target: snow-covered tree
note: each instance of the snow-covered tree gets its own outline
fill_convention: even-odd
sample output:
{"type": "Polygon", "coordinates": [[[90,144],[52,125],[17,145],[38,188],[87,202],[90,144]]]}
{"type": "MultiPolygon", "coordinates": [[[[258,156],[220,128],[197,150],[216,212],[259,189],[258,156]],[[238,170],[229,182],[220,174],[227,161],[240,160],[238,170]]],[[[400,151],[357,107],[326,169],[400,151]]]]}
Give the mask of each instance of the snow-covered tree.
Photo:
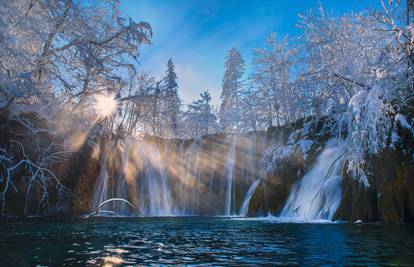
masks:
{"type": "Polygon", "coordinates": [[[164,110],[164,114],[166,122],[167,129],[169,129],[170,135],[176,137],[178,133],[180,110],[181,101],[178,95],[178,91],[177,76],[175,72],[175,66],[170,58],[167,64],[166,76],[164,79],[165,93],[164,110]]]}
{"type": "MultiPolygon", "coordinates": [[[[360,90],[366,90],[372,87],[375,82],[389,66],[389,60],[394,56],[394,52],[389,49],[390,35],[384,32],[380,34],[378,31],[384,30],[384,26],[376,19],[374,14],[351,14],[337,18],[328,16],[322,7],[317,15],[310,13],[301,17],[300,25],[305,30],[302,40],[304,44],[303,51],[306,51],[304,56],[307,68],[302,74],[303,79],[308,79],[308,83],[314,84],[313,95],[322,99],[325,104],[329,98],[338,106],[346,105],[354,94],[360,90]]],[[[314,110],[318,111],[321,107],[316,106],[314,110]]]]}
{"type": "Polygon", "coordinates": [[[258,91],[250,84],[248,84],[242,88],[240,92],[241,98],[240,106],[242,111],[240,117],[241,121],[239,124],[239,129],[241,132],[254,131],[261,129],[265,129],[260,126],[260,114],[262,113],[263,107],[261,104],[258,91]]]}
{"type": "MultiPolygon", "coordinates": [[[[108,0],[92,2],[66,0],[56,1],[39,0],[35,1],[18,0],[14,1],[0,0],[0,109],[2,124],[1,136],[7,136],[6,145],[0,145],[0,204],[4,207],[10,189],[14,189],[17,180],[27,187],[27,197],[32,198],[31,191],[35,185],[36,191],[41,193],[38,207],[34,213],[39,214],[48,206],[48,191],[57,188],[59,195],[65,191],[58,176],[51,167],[63,161],[68,153],[73,152],[70,143],[70,134],[78,132],[89,134],[86,129],[100,125],[91,104],[96,94],[112,92],[121,98],[131,76],[135,73],[133,62],[137,57],[140,46],[149,43],[152,32],[150,25],[145,22],[136,22],[121,15],[119,1],[108,0]],[[9,129],[9,125],[18,125],[19,133],[9,129]]],[[[33,212],[24,213],[28,215],[33,212]]]]}
{"type": "Polygon", "coordinates": [[[224,131],[232,132],[233,131],[239,131],[239,124],[241,120],[241,114],[242,112],[240,104],[241,104],[241,97],[240,92],[242,89],[242,77],[245,71],[245,63],[240,52],[237,49],[233,48],[227,52],[226,60],[224,65],[225,69],[224,75],[222,81],[222,85],[221,104],[219,114],[220,123],[224,131]]]}
{"type": "Polygon", "coordinates": [[[11,79],[20,79],[24,73],[25,80],[30,80],[34,86],[25,92],[30,94],[29,98],[36,95],[38,101],[45,105],[51,98],[65,96],[61,100],[67,102],[78,103],[88,100],[97,92],[108,91],[116,91],[122,87],[125,69],[132,69],[131,59],[137,58],[139,46],[148,42],[152,34],[151,28],[147,22],[136,22],[131,19],[120,16],[119,1],[101,1],[87,4],[77,1],[67,0],[65,1],[1,1],[5,25],[1,30],[7,33],[7,38],[3,38],[0,54],[2,64],[1,69],[9,75],[11,79]],[[35,94],[35,87],[38,92],[35,94]]]}
{"type": "Polygon", "coordinates": [[[157,81],[150,73],[138,73],[132,77],[128,85],[128,89],[122,97],[118,99],[120,115],[118,121],[118,132],[122,132],[125,135],[129,135],[138,136],[146,134],[157,135],[159,136],[162,128],[161,121],[161,89],[160,87],[161,81],[157,81]]]}
{"type": "Polygon", "coordinates": [[[187,110],[184,115],[184,122],[185,134],[191,137],[198,137],[217,132],[220,130],[218,123],[211,104],[211,96],[208,90],[200,94],[200,98],[188,106],[187,110]]]}
{"type": "Polygon", "coordinates": [[[253,64],[254,71],[251,80],[254,86],[257,88],[260,104],[263,108],[260,120],[269,127],[273,126],[275,122],[277,126],[287,122],[296,120],[295,108],[296,100],[293,89],[291,78],[292,67],[296,50],[289,48],[287,37],[280,42],[277,41],[276,34],[272,33],[266,41],[268,48],[255,49],[253,64]]]}

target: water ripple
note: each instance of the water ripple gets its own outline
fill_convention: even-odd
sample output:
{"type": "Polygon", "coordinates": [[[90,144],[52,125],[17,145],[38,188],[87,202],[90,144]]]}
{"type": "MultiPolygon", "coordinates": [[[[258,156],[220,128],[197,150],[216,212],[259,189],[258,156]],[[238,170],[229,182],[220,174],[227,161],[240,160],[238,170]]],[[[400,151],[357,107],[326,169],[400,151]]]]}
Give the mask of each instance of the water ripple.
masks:
{"type": "Polygon", "coordinates": [[[410,266],[414,265],[414,226],[407,225],[397,226],[383,226],[375,224],[299,224],[273,223],[261,220],[237,220],[225,218],[186,218],[144,218],[96,219],[84,221],[24,221],[2,223],[0,230],[0,266],[16,266],[51,265],[76,266],[80,265],[97,266],[150,265],[171,265],[175,264],[194,265],[278,265],[373,265],[389,265],[410,266]]]}

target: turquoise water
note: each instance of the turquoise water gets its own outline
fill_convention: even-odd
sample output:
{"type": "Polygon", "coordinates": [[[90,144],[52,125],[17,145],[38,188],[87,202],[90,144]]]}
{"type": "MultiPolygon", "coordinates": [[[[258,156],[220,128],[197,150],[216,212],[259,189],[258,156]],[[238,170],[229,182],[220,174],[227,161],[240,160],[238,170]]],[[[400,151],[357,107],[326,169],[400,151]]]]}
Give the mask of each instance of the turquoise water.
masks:
{"type": "Polygon", "coordinates": [[[384,226],[377,224],[286,224],[263,220],[244,220],[231,218],[185,217],[183,218],[98,218],[82,221],[73,220],[67,221],[50,221],[40,220],[10,221],[0,223],[0,266],[65,266],[133,265],[169,265],[173,264],[194,265],[256,265],[260,264],[285,265],[377,265],[414,266],[414,225],[384,226]]]}

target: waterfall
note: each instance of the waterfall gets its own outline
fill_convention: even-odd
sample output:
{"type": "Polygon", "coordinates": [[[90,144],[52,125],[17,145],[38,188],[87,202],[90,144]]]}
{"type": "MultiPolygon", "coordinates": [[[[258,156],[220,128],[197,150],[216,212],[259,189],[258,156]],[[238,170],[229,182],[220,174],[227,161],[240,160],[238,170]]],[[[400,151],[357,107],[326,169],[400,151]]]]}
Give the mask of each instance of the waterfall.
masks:
{"type": "MultiPolygon", "coordinates": [[[[231,216],[237,214],[244,216],[248,213],[249,203],[260,183],[259,172],[256,168],[258,161],[256,155],[263,151],[255,147],[259,138],[213,136],[209,138],[189,141],[160,140],[138,140],[131,138],[106,143],[101,160],[101,168],[96,180],[91,208],[93,212],[99,204],[110,198],[123,198],[133,203],[140,213],[145,216],[217,215],[231,216]]],[[[341,185],[345,146],[336,140],[329,140],[311,168],[297,183],[292,186],[290,194],[280,215],[281,219],[304,221],[331,220],[339,204],[342,192],[341,185]]],[[[112,211],[117,215],[134,215],[138,213],[123,203],[109,203],[102,209],[112,211]]]]}
{"type": "Polygon", "coordinates": [[[342,181],[342,174],[344,161],[345,147],[335,139],[331,139],[327,143],[325,147],[317,159],[313,167],[305,174],[301,180],[293,186],[291,192],[281,213],[280,218],[284,219],[302,221],[308,222],[318,220],[332,220],[333,216],[339,205],[341,199],[342,191],[341,185],[342,181]]]}
{"type": "Polygon", "coordinates": [[[208,137],[195,140],[144,139],[140,140],[130,137],[113,141],[107,141],[101,155],[100,170],[95,183],[91,211],[95,211],[96,207],[105,200],[112,198],[123,198],[134,204],[136,210],[120,202],[107,204],[102,208],[116,215],[171,216],[200,215],[234,215],[240,212],[247,213],[248,203],[257,185],[256,181],[258,178],[256,174],[257,159],[256,143],[259,139],[255,136],[242,137],[217,135],[213,135],[208,137]]]}
{"type": "Polygon", "coordinates": [[[169,189],[166,183],[166,179],[165,175],[162,171],[158,170],[154,167],[150,161],[145,160],[143,178],[143,182],[141,185],[141,198],[138,200],[142,203],[140,211],[142,214],[150,216],[168,216],[172,215],[171,198],[169,189]]]}
{"type": "Polygon", "coordinates": [[[178,152],[179,166],[180,164],[179,173],[179,181],[180,185],[177,203],[179,206],[176,211],[176,215],[195,215],[198,208],[198,201],[197,182],[199,178],[200,168],[199,164],[200,150],[200,145],[198,140],[194,140],[189,147],[188,150],[185,151],[183,146],[184,142],[180,143],[178,152]]]}
{"type": "Polygon", "coordinates": [[[107,168],[107,164],[109,149],[109,144],[105,144],[108,146],[105,149],[105,150],[104,154],[100,163],[101,168],[98,176],[95,183],[95,188],[92,201],[92,211],[95,211],[98,206],[103,202],[108,199],[109,199],[109,191],[108,193],[109,188],[108,183],[109,177],[107,168]]]}
{"type": "MultiPolygon", "coordinates": [[[[92,202],[92,210],[94,210],[103,202],[111,198],[116,197],[127,199],[127,185],[125,182],[123,175],[123,169],[119,168],[116,175],[114,177],[110,176],[108,169],[108,161],[110,157],[111,153],[114,153],[113,146],[112,142],[108,141],[105,148],[103,156],[101,162],[101,167],[100,172],[95,183],[95,188],[93,197],[92,202]]],[[[113,202],[106,204],[103,208],[103,210],[109,210],[113,212],[117,215],[126,215],[126,211],[127,209],[125,203],[121,202],[113,202]]],[[[120,165],[123,166],[128,158],[129,151],[126,148],[125,144],[118,146],[118,154],[120,165]]]]}
{"type": "MultiPolygon", "coordinates": [[[[117,172],[116,179],[116,184],[117,182],[116,189],[117,189],[115,194],[114,192],[114,197],[119,197],[125,199],[127,199],[127,186],[124,175],[124,167],[129,158],[129,147],[128,149],[129,144],[127,143],[119,146],[120,153],[119,157],[120,157],[120,167],[117,172]]],[[[127,211],[128,209],[125,202],[119,202],[115,203],[114,201],[113,206],[117,215],[127,215],[127,211]]]]}
{"type": "Polygon", "coordinates": [[[253,183],[248,190],[244,199],[240,210],[239,215],[244,216],[246,216],[247,215],[250,201],[255,191],[261,180],[260,179],[253,182],[253,183]]]}
{"type": "MultiPolygon", "coordinates": [[[[180,183],[177,192],[178,190],[177,199],[178,197],[177,206],[175,209],[175,214],[185,215],[186,214],[185,209],[185,202],[186,190],[185,185],[184,183],[180,183]]],[[[185,153],[184,146],[185,141],[181,141],[179,145],[178,152],[178,157],[180,162],[184,162],[185,157],[184,156],[184,151],[185,153]]],[[[184,166],[179,166],[178,170],[179,176],[183,178],[186,177],[185,168],[182,167],[184,166]]]]}
{"type": "Polygon", "coordinates": [[[236,141],[235,139],[232,143],[227,156],[226,165],[227,174],[226,183],[225,200],[225,204],[224,215],[228,216],[231,215],[231,205],[232,197],[233,179],[233,175],[235,166],[236,150],[236,141]]]}
{"type": "MultiPolygon", "coordinates": [[[[164,171],[161,151],[156,147],[141,141],[130,138],[116,143],[106,143],[106,147],[101,162],[101,169],[96,181],[92,203],[92,210],[95,210],[100,204],[106,200],[114,197],[126,199],[133,198],[138,205],[140,213],[149,216],[165,216],[172,215],[172,199],[167,177],[164,171]],[[131,192],[135,192],[134,187],[139,187],[138,195],[129,196],[131,192]],[[131,158],[132,151],[136,153],[134,159],[131,158]],[[133,162],[137,157],[140,157],[140,162],[133,162]],[[108,171],[108,165],[112,166],[112,171],[108,171]],[[110,176],[110,173],[116,175],[110,176]]],[[[123,203],[108,203],[103,209],[113,211],[117,215],[128,215],[132,211],[123,203]]]]}
{"type": "MultiPolygon", "coordinates": [[[[164,163],[162,152],[155,146],[146,143],[140,140],[136,145],[138,149],[140,158],[141,156],[143,163],[141,173],[137,173],[138,178],[141,180],[140,187],[140,197],[137,199],[140,204],[140,213],[147,216],[169,216],[173,215],[172,202],[170,187],[168,184],[164,163]]],[[[164,146],[164,154],[168,155],[168,148],[164,146]]]]}

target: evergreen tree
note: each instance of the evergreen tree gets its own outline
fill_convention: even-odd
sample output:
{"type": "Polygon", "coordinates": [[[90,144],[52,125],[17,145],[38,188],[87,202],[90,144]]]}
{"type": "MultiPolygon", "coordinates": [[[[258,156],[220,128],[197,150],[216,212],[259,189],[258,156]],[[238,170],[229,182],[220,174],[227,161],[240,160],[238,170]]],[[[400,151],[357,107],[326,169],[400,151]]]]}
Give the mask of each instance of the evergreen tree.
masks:
{"type": "Polygon", "coordinates": [[[240,120],[241,109],[240,105],[241,101],[241,97],[240,92],[242,88],[242,81],[241,79],[244,73],[245,69],[245,63],[240,53],[237,49],[233,48],[228,51],[226,58],[225,67],[225,71],[222,82],[222,93],[221,98],[222,102],[221,104],[219,113],[220,123],[222,126],[224,131],[238,131],[240,120]]]}
{"type": "Polygon", "coordinates": [[[171,135],[174,137],[178,135],[178,130],[180,107],[181,102],[178,95],[178,91],[177,76],[175,72],[175,66],[170,58],[167,64],[166,78],[164,78],[165,86],[165,113],[167,125],[171,135]]]}
{"type": "Polygon", "coordinates": [[[219,131],[219,126],[211,104],[211,96],[208,91],[204,91],[204,92],[200,94],[200,98],[188,106],[188,109],[185,115],[185,126],[187,134],[191,137],[200,136],[204,136],[210,133],[214,133],[219,131]]]}

